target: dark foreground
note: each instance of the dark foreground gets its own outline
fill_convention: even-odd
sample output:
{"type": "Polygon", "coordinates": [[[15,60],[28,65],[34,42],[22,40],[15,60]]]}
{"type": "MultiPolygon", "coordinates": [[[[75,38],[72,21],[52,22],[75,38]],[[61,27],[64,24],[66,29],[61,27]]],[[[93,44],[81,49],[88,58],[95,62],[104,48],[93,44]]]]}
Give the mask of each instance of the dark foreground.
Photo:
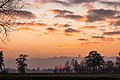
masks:
{"type": "Polygon", "coordinates": [[[120,74],[85,74],[71,73],[67,74],[69,73],[32,73],[20,74],[12,73],[10,74],[0,74],[0,80],[120,80],[120,74]]]}

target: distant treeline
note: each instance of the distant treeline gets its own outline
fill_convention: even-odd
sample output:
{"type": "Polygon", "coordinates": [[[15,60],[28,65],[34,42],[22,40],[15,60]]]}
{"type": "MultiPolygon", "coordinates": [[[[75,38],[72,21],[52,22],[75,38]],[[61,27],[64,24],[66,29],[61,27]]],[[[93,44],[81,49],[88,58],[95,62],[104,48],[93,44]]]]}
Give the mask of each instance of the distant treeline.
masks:
{"type": "MultiPolygon", "coordinates": [[[[52,69],[47,69],[43,70],[43,72],[46,71],[46,72],[48,71],[56,73],[120,73],[120,54],[119,52],[117,58],[116,56],[116,61],[114,62],[111,60],[109,60],[105,61],[104,56],[100,56],[102,55],[96,51],[90,51],[89,54],[82,59],[80,60],[82,61],[78,61],[75,59],[73,59],[66,61],[64,65],[56,66],[52,69]],[[79,62],[81,63],[78,63],[79,62]]],[[[40,71],[40,68],[34,69],[36,70],[31,70],[27,68],[28,66],[26,62],[27,60],[28,55],[22,54],[21,53],[17,59],[16,58],[16,63],[17,67],[16,67],[19,73],[26,73],[26,69],[28,71],[40,71]]],[[[9,69],[5,68],[4,60],[3,51],[0,51],[0,72],[3,73],[9,73],[9,69]]]]}
{"type": "Polygon", "coordinates": [[[79,64],[78,61],[74,59],[66,61],[64,65],[59,66],[55,66],[54,68],[54,72],[57,73],[62,72],[71,73],[75,72],[73,73],[120,73],[120,52],[119,54],[118,52],[119,56],[116,57],[116,61],[114,62],[111,60],[109,60],[105,61],[104,56],[100,56],[102,55],[100,54],[96,51],[90,51],[88,55],[83,58],[82,61],[81,60],[79,64]]]}

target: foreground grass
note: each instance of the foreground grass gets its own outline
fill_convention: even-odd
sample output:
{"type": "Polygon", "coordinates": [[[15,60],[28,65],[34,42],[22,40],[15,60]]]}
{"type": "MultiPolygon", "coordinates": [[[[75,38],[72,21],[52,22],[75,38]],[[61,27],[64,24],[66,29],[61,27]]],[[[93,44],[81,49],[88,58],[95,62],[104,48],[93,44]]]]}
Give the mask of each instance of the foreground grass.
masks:
{"type": "Polygon", "coordinates": [[[0,80],[120,80],[120,74],[85,74],[71,73],[29,73],[23,74],[11,73],[9,74],[0,74],[0,80]]]}

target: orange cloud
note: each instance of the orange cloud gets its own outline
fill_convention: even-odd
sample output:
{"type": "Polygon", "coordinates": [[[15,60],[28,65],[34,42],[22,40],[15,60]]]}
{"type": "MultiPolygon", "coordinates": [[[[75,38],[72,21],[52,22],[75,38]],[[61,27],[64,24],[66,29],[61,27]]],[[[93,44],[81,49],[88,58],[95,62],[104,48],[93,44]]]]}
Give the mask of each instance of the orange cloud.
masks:
{"type": "Polygon", "coordinates": [[[54,14],[59,14],[59,12],[52,10],[48,10],[48,12],[50,12],[54,14]]]}
{"type": "Polygon", "coordinates": [[[120,38],[115,39],[118,40],[120,40],[120,38]]]}
{"type": "Polygon", "coordinates": [[[9,48],[1,47],[0,46],[0,50],[7,50],[9,48]]]}
{"type": "Polygon", "coordinates": [[[85,6],[88,10],[89,8],[89,10],[94,8],[93,4],[85,3],[87,4],[82,5],[85,6]]]}
{"type": "Polygon", "coordinates": [[[15,23],[19,26],[23,26],[32,27],[44,27],[48,25],[44,23],[38,23],[32,22],[34,23],[15,23]]]}
{"type": "Polygon", "coordinates": [[[115,41],[115,39],[113,38],[101,38],[102,41],[115,41]]]}
{"type": "Polygon", "coordinates": [[[48,10],[48,12],[50,12],[54,14],[62,15],[69,14],[73,14],[73,12],[72,11],[64,10],[54,9],[52,10],[48,10]]]}
{"type": "Polygon", "coordinates": [[[24,30],[33,31],[37,31],[37,30],[27,27],[19,27],[21,28],[16,28],[16,30],[20,31],[24,30]]]}
{"type": "MultiPolygon", "coordinates": [[[[97,45],[105,45],[105,42],[83,42],[85,43],[81,43],[81,45],[92,45],[90,44],[97,45]]],[[[111,43],[106,43],[109,44],[111,43]]]]}
{"type": "Polygon", "coordinates": [[[79,46],[69,46],[65,45],[67,46],[63,45],[61,46],[57,46],[57,48],[69,49],[70,48],[79,48],[79,46]]]}
{"type": "Polygon", "coordinates": [[[102,46],[108,44],[110,44],[110,42],[85,42],[83,43],[82,43],[74,45],[61,45],[56,47],[61,48],[66,48],[64,49],[69,48],[79,48],[83,46],[93,45],[97,45],[102,46]]]}
{"type": "Polygon", "coordinates": [[[105,41],[115,41],[115,39],[110,37],[98,36],[92,36],[92,39],[95,39],[105,41]]]}
{"type": "Polygon", "coordinates": [[[71,33],[66,33],[63,35],[70,36],[75,36],[75,34],[71,33]]]}
{"type": "Polygon", "coordinates": [[[94,26],[84,26],[81,28],[86,29],[96,29],[98,27],[94,26]]]}

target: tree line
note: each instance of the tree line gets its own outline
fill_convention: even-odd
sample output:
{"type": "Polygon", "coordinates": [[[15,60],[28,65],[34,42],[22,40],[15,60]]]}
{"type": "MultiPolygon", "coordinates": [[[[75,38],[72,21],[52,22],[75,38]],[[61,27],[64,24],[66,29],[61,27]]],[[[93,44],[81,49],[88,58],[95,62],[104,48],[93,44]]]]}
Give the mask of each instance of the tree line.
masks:
{"type": "Polygon", "coordinates": [[[80,60],[80,64],[77,60],[73,59],[72,58],[69,62],[69,60],[65,62],[65,64],[61,66],[55,66],[54,68],[54,72],[56,73],[60,72],[73,73],[71,72],[78,73],[120,73],[120,54],[120,52],[118,57],[116,57],[116,61],[114,62],[111,60],[109,60],[105,61],[104,56],[100,56],[102,55],[96,51],[90,51],[88,55],[84,57],[84,58],[81,62],[80,60]]]}
{"type": "MultiPolygon", "coordinates": [[[[80,62],[75,59],[73,59],[66,61],[64,65],[60,66],[55,66],[52,70],[54,71],[52,72],[58,73],[62,73],[60,72],[65,73],[120,73],[120,54],[119,52],[119,56],[116,57],[116,61],[114,62],[111,60],[109,60],[105,61],[104,56],[100,56],[102,55],[96,51],[90,51],[88,55],[83,58],[80,62]]],[[[27,62],[27,57],[29,56],[25,54],[21,54],[17,57],[19,58],[16,58],[16,63],[17,67],[16,67],[20,74],[21,73],[26,73],[26,70],[29,68],[27,68],[28,66],[26,62],[27,62]]],[[[6,73],[10,72],[5,68],[4,60],[3,51],[0,51],[0,73],[6,73]]]]}

